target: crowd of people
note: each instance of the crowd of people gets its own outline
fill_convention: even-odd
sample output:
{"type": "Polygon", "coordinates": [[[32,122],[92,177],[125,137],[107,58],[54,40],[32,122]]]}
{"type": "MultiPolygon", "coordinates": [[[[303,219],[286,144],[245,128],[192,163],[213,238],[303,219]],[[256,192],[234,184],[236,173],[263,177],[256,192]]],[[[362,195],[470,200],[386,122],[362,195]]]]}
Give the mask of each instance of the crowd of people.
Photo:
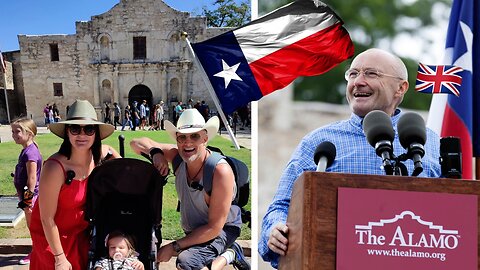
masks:
{"type": "MultiPolygon", "coordinates": [[[[149,105],[146,100],[138,101],[134,101],[130,104],[126,104],[123,110],[117,102],[112,103],[104,102],[102,106],[102,114],[104,123],[112,124],[116,130],[119,126],[123,132],[126,128],[133,131],[138,130],[165,130],[164,121],[169,120],[176,123],[184,110],[194,108],[198,110],[205,120],[217,113],[209,108],[210,107],[205,100],[198,100],[194,103],[193,99],[189,99],[185,105],[181,100],[169,108],[167,104],[162,100],[158,103],[152,106],[149,105]]],[[[249,129],[251,124],[251,114],[250,103],[239,108],[230,115],[226,116],[229,124],[232,128],[242,130],[249,129]]],[[[60,112],[54,102],[52,105],[47,104],[43,111],[45,126],[49,127],[50,123],[54,123],[61,120],[60,112]]],[[[68,115],[69,106],[67,106],[66,112],[68,115]]],[[[220,128],[224,128],[222,122],[220,128]]]]}
{"type": "MultiPolygon", "coordinates": [[[[170,108],[165,104],[163,100],[156,104],[151,108],[145,99],[140,103],[135,101],[130,105],[126,105],[123,112],[117,102],[113,104],[113,108],[106,102],[103,109],[104,122],[113,124],[117,130],[117,125],[120,126],[122,131],[128,128],[131,130],[165,130],[164,121],[170,119],[174,124],[185,110],[194,108],[198,110],[203,117],[207,120],[211,116],[216,114],[211,110],[208,104],[204,101],[199,100],[194,104],[190,98],[186,105],[181,100],[170,108]],[[113,114],[113,121],[111,120],[113,114]]],[[[238,108],[232,115],[227,115],[227,119],[231,127],[242,130],[249,129],[251,124],[250,117],[250,104],[238,108]]],[[[221,122],[221,127],[224,125],[221,122]]]]}

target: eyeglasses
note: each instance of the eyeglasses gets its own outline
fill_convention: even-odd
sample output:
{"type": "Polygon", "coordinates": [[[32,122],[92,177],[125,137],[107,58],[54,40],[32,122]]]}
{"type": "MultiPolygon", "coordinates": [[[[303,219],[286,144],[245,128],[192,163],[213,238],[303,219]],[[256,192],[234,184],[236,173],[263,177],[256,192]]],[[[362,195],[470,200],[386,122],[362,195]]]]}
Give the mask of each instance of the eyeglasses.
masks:
{"type": "Polygon", "coordinates": [[[354,69],[350,69],[345,72],[345,79],[348,81],[353,80],[360,76],[362,72],[366,79],[378,79],[383,76],[388,77],[404,80],[404,79],[398,76],[383,73],[375,69],[368,69],[360,70],[354,69]]]}
{"type": "Polygon", "coordinates": [[[176,139],[178,143],[184,143],[187,139],[187,135],[193,142],[197,142],[201,137],[202,136],[198,133],[193,133],[191,134],[183,134],[177,135],[176,139]]]}
{"type": "Polygon", "coordinates": [[[74,135],[80,135],[83,128],[85,135],[90,136],[94,135],[96,131],[96,129],[95,125],[88,125],[84,126],[76,125],[69,125],[68,128],[71,134],[74,135]]]}

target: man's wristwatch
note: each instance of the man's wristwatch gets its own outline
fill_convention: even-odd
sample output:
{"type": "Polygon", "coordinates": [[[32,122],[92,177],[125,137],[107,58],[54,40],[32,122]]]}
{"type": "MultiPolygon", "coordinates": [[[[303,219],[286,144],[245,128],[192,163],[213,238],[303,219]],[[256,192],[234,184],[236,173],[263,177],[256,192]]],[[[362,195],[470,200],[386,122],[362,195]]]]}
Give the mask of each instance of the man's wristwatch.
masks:
{"type": "Polygon", "coordinates": [[[155,147],[151,149],[149,153],[150,154],[150,158],[153,159],[154,155],[159,153],[163,155],[164,155],[164,152],[159,148],[157,148],[155,147]]]}
{"type": "Polygon", "coordinates": [[[174,251],[177,253],[181,252],[182,250],[177,241],[173,241],[172,244],[174,251]]]}

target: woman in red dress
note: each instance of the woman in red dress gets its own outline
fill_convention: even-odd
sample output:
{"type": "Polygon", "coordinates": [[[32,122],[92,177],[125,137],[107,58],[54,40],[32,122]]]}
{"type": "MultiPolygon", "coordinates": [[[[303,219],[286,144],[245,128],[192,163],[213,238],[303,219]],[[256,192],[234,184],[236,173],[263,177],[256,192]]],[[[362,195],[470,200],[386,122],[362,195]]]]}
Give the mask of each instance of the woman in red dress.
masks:
{"type": "MultiPolygon", "coordinates": [[[[95,109],[88,101],[78,100],[71,105],[66,121],[50,124],[51,132],[64,139],[59,151],[45,161],[41,172],[38,199],[33,210],[31,224],[32,248],[30,269],[61,270],[65,269],[82,270],[87,269],[89,242],[88,222],[84,218],[88,176],[95,166],[99,164],[102,156],[102,147],[101,140],[111,135],[114,130],[114,126],[97,121],[95,109]],[[70,171],[74,171],[74,175],[70,171]]],[[[119,155],[115,152],[114,157],[119,155]]]]}

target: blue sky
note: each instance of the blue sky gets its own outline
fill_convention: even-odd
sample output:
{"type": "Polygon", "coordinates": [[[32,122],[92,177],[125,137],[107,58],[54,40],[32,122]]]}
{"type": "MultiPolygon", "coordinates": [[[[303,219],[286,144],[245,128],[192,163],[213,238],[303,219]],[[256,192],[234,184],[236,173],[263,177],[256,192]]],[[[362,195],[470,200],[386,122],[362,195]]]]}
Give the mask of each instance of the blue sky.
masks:
{"type": "MultiPolygon", "coordinates": [[[[0,28],[0,51],[11,51],[19,49],[17,34],[31,35],[50,34],[75,34],[75,21],[89,21],[91,16],[100,14],[106,12],[121,0],[8,0],[2,7],[2,22],[0,28]]],[[[178,10],[200,14],[203,6],[209,6],[215,0],[164,0],[168,5],[178,10]]]]}

